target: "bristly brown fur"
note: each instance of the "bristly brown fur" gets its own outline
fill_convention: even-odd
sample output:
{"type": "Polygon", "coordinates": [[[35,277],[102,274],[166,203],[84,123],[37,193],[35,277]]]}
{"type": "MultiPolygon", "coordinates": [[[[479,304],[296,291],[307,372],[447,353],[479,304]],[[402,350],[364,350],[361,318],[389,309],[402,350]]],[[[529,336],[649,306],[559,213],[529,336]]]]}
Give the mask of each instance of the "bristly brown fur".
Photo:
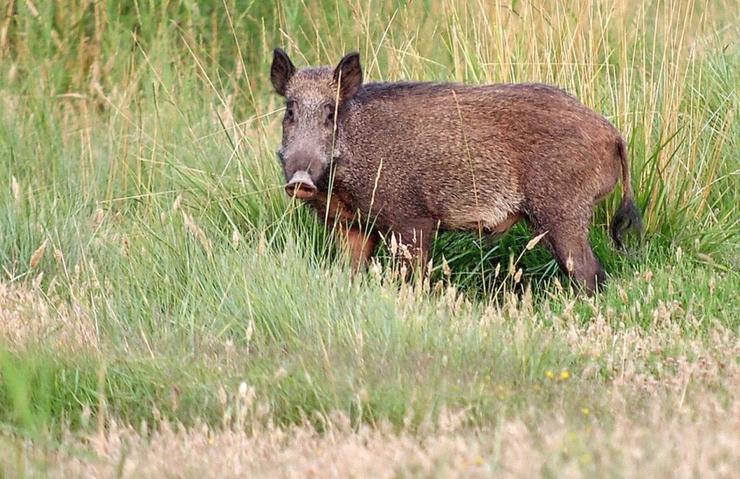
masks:
{"type": "MultiPolygon", "coordinates": [[[[334,170],[332,191],[342,199],[342,212],[368,219],[375,227],[363,232],[374,245],[379,233],[393,233],[408,246],[418,264],[424,266],[435,229],[476,231],[502,233],[524,217],[533,225],[536,234],[545,233],[544,241],[565,271],[592,293],[605,275],[586,238],[595,203],[610,193],[621,176],[625,196],[611,229],[615,242],[621,246],[621,232],[630,224],[639,225],[639,215],[633,201],[625,143],[619,132],[604,118],[561,89],[541,84],[472,85],[410,82],[363,84],[358,55],[346,55],[335,69],[322,67],[299,70],[285,79],[280,76],[286,62],[278,53],[273,68],[273,82],[286,83],[285,94],[289,110],[284,121],[281,156],[287,180],[298,170],[307,171],[323,195],[328,190],[328,171],[334,170]],[[337,118],[328,110],[337,105],[337,118]],[[341,70],[341,86],[336,82],[341,70]]],[[[315,199],[308,202],[323,212],[327,201],[315,199]]],[[[362,247],[366,260],[372,248],[362,247]]],[[[353,254],[353,264],[363,263],[353,254]]]]}

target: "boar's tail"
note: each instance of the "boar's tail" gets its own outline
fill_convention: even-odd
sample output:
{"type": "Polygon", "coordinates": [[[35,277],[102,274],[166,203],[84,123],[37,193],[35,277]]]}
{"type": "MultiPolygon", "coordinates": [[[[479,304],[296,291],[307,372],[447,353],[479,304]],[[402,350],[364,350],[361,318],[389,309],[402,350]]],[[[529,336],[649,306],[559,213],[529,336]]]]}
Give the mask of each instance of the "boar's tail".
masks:
{"type": "Polygon", "coordinates": [[[622,238],[623,233],[632,227],[639,232],[642,231],[642,221],[640,213],[634,201],[627,151],[625,142],[621,137],[617,141],[617,154],[621,163],[622,177],[622,184],[623,194],[621,203],[611,224],[611,235],[615,243],[619,249],[624,249],[622,238]]]}

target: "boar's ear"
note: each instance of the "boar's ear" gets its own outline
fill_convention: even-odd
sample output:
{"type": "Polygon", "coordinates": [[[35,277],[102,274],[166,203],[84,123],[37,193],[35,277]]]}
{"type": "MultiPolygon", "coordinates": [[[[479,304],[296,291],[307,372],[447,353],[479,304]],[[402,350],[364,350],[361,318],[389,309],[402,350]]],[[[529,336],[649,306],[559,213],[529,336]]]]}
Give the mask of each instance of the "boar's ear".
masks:
{"type": "Polygon", "coordinates": [[[334,80],[340,87],[339,96],[342,101],[351,98],[358,90],[362,84],[362,71],[360,63],[360,55],[356,52],[352,52],[343,57],[334,71],[334,80]]]}
{"type": "Polygon", "coordinates": [[[296,70],[286,52],[279,48],[275,48],[270,74],[272,83],[275,90],[280,96],[285,96],[287,85],[296,70]]]}

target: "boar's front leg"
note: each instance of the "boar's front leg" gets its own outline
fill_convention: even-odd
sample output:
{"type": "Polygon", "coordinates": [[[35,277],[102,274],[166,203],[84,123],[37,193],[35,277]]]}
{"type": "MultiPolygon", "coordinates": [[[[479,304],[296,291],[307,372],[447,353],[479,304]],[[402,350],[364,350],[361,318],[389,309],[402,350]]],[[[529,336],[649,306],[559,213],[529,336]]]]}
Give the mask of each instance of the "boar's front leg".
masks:
{"type": "Polygon", "coordinates": [[[358,272],[365,267],[377,244],[378,239],[377,232],[371,231],[366,233],[356,226],[349,225],[340,221],[335,229],[340,244],[350,258],[350,264],[353,272],[358,272]]]}

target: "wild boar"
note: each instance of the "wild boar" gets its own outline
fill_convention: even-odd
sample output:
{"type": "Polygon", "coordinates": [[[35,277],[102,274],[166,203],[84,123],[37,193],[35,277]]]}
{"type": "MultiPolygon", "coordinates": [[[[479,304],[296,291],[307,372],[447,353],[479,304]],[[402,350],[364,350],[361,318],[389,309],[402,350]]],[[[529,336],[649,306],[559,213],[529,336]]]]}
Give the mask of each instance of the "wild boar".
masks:
{"type": "Polygon", "coordinates": [[[412,263],[423,268],[427,263],[431,240],[437,230],[475,230],[499,235],[524,218],[537,234],[545,233],[543,240],[564,271],[592,294],[605,279],[604,272],[589,244],[588,231],[595,204],[611,192],[621,176],[623,197],[610,229],[615,243],[620,247],[623,230],[640,224],[640,215],[634,203],[625,141],[613,124],[561,89],[542,84],[469,85],[448,83],[394,82],[364,83],[359,53],[345,55],[335,68],[320,66],[297,70],[284,50],[275,49],[271,72],[272,86],[286,101],[282,130],[282,145],[278,152],[286,180],[285,192],[313,206],[344,237],[354,269],[360,269],[369,259],[381,234],[393,233],[411,254],[412,263]]]}

